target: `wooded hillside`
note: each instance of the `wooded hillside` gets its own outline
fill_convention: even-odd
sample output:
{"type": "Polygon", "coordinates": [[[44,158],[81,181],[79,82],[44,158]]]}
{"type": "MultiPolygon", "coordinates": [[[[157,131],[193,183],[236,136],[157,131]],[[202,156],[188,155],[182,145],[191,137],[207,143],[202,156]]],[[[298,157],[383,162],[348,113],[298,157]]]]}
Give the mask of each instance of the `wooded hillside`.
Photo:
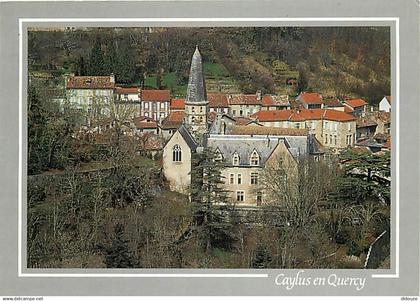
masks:
{"type": "Polygon", "coordinates": [[[229,92],[255,93],[258,88],[267,93],[282,93],[293,95],[302,90],[315,91],[327,96],[350,97],[361,97],[367,99],[370,104],[376,104],[383,96],[390,94],[390,30],[386,27],[245,27],[238,28],[104,28],[50,31],[34,30],[29,33],[28,51],[29,55],[29,70],[36,75],[48,74],[58,78],[67,73],[100,75],[114,73],[119,84],[133,85],[142,82],[151,88],[169,88],[173,96],[185,96],[190,61],[195,45],[199,45],[203,57],[207,83],[209,90],[221,90],[229,92]],[[286,85],[286,80],[296,78],[297,87],[286,85]]]}

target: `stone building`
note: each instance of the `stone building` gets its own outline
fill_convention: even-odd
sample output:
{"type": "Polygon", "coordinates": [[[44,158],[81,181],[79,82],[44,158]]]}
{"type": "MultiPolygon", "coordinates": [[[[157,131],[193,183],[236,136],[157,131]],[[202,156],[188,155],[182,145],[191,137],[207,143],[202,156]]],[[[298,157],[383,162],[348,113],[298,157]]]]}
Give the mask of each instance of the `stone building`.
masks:
{"type": "Polygon", "coordinates": [[[229,106],[229,113],[234,117],[248,117],[253,114],[261,110],[262,104],[262,96],[260,92],[255,93],[257,94],[244,94],[230,95],[228,96],[229,106]]]}
{"type": "Polygon", "coordinates": [[[79,76],[71,75],[66,77],[65,82],[66,96],[69,102],[76,107],[88,113],[87,118],[99,115],[103,115],[108,116],[110,113],[110,105],[114,99],[115,79],[114,75],[112,74],[109,76],[79,76]]]}
{"type": "Polygon", "coordinates": [[[330,109],[314,109],[310,110],[306,109],[296,110],[264,111],[257,112],[251,116],[253,118],[259,123],[265,126],[287,128],[308,129],[310,134],[314,134],[316,138],[324,146],[333,150],[336,149],[346,148],[348,146],[353,146],[356,138],[356,117],[347,113],[330,109]]]}
{"type": "MultiPolygon", "coordinates": [[[[316,153],[313,141],[317,139],[304,129],[300,130],[292,129],[280,132],[270,133],[270,128],[252,122],[254,127],[265,128],[265,132],[256,131],[249,132],[251,125],[243,126],[248,129],[243,132],[237,128],[233,129],[236,125],[235,118],[227,115],[220,111],[208,112],[209,103],[205,89],[201,58],[198,48],[196,48],[192,60],[184,112],[182,111],[172,112],[162,123],[162,134],[167,129],[175,130],[163,149],[163,172],[172,190],[188,194],[191,183],[192,157],[195,152],[199,152],[208,147],[212,148],[216,152],[217,160],[223,161],[222,175],[224,179],[223,187],[229,192],[229,200],[240,205],[253,206],[268,202],[260,185],[261,176],[266,166],[272,162],[282,161],[292,168],[297,165],[297,158],[302,155],[316,153]]],[[[241,113],[246,116],[250,111],[241,113]]]]}
{"type": "Polygon", "coordinates": [[[169,90],[141,90],[140,94],[141,110],[141,116],[149,117],[159,122],[168,116],[170,112],[170,94],[169,90]]]}

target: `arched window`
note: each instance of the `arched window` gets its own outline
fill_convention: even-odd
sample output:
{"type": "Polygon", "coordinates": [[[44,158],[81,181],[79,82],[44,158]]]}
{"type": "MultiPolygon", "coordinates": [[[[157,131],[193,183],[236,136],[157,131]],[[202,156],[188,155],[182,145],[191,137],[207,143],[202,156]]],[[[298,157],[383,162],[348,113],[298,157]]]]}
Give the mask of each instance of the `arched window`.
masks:
{"type": "Polygon", "coordinates": [[[259,156],[256,150],[255,149],[251,155],[250,160],[250,165],[253,166],[258,166],[259,164],[259,156]]]}
{"type": "Polygon", "coordinates": [[[182,157],[182,153],[181,149],[179,145],[174,145],[173,150],[173,161],[176,162],[181,162],[182,157]]]}
{"type": "Polygon", "coordinates": [[[235,152],[233,155],[233,166],[238,166],[239,164],[240,158],[238,154],[238,153],[235,152]]]}

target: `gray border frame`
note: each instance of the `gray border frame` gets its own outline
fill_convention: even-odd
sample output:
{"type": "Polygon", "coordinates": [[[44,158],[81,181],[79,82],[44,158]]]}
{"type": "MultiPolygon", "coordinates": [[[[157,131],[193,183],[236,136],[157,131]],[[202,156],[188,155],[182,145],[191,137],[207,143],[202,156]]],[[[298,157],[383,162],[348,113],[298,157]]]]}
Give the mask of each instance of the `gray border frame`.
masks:
{"type": "MultiPolygon", "coordinates": [[[[304,270],[306,275],[311,276],[335,273],[342,276],[363,275],[367,277],[365,289],[359,292],[347,287],[340,288],[324,287],[303,287],[289,291],[274,285],[274,279],[279,270],[267,270],[268,279],[224,278],[114,278],[110,279],[90,278],[90,282],[95,284],[95,290],[82,279],[74,278],[34,278],[16,278],[16,258],[0,259],[1,266],[6,272],[0,278],[10,292],[19,292],[19,288],[24,290],[25,294],[58,295],[57,284],[65,284],[62,293],[66,295],[81,294],[91,295],[182,294],[238,294],[255,295],[300,294],[304,295],[321,294],[342,295],[356,293],[366,295],[379,294],[374,290],[377,286],[382,287],[380,294],[414,295],[418,293],[418,271],[409,267],[418,266],[418,247],[418,237],[409,239],[403,234],[400,241],[405,250],[401,249],[400,277],[396,279],[370,279],[372,271],[348,270],[304,270]],[[47,291],[35,286],[50,283],[47,291]],[[103,286],[103,290],[99,292],[96,285],[103,286]],[[75,292],[70,286],[80,288],[75,292]],[[407,258],[413,262],[407,264],[407,258]],[[405,248],[411,247],[411,252],[405,248]]],[[[42,17],[53,11],[55,17],[79,17],[90,14],[90,17],[105,17],[113,13],[105,13],[110,7],[118,8],[120,17],[133,16],[132,9],[137,6],[143,10],[134,17],[162,17],[162,12],[156,12],[155,8],[161,8],[168,17],[227,17],[274,17],[272,12],[276,12],[281,16],[297,16],[308,15],[307,10],[289,15],[294,9],[302,7],[288,1],[281,2],[289,9],[281,10],[280,4],[269,1],[260,3],[252,2],[229,2],[211,3],[203,1],[193,5],[189,2],[148,2],[138,3],[116,2],[96,3],[86,2],[79,5],[85,7],[81,13],[67,2],[57,3],[51,7],[42,2],[34,3],[1,3],[1,34],[2,49],[2,74],[15,75],[18,69],[16,65],[16,21],[18,17],[42,17]],[[98,5],[105,10],[97,11],[98,5]]],[[[402,133],[398,140],[401,146],[401,159],[415,158],[418,163],[418,148],[403,144],[419,136],[418,123],[414,125],[408,120],[417,120],[418,108],[418,88],[415,84],[420,77],[412,62],[417,61],[418,45],[409,37],[418,32],[418,17],[415,13],[415,7],[407,1],[405,5],[396,6],[392,1],[372,1],[368,4],[361,1],[354,1],[351,5],[329,1],[318,1],[317,6],[333,9],[327,12],[320,12],[319,16],[364,16],[369,9],[362,11],[357,8],[377,8],[373,16],[398,16],[401,21],[401,48],[401,98],[405,101],[400,108],[402,133]],[[391,5],[382,10],[377,6],[370,6],[374,3],[391,5]],[[411,21],[404,18],[411,15],[411,21]],[[409,26],[414,23],[415,30],[409,26]],[[404,81],[411,78],[412,82],[404,81]]],[[[1,137],[14,143],[4,146],[5,156],[0,159],[7,173],[2,174],[1,181],[2,195],[1,212],[7,213],[1,220],[2,229],[11,229],[11,233],[1,232],[1,241],[6,243],[1,252],[6,251],[5,255],[16,254],[14,241],[16,242],[15,228],[17,219],[16,209],[16,189],[17,162],[16,157],[17,141],[16,136],[18,108],[15,103],[2,98],[1,107],[2,125],[0,129],[1,137]]],[[[413,174],[400,174],[402,188],[400,192],[401,200],[411,200],[410,203],[401,203],[401,213],[405,215],[401,222],[401,234],[414,233],[418,232],[418,170],[413,174]]],[[[1,86],[2,96],[10,94],[10,99],[16,99],[16,89],[6,91],[6,87],[16,87],[16,76],[2,76],[1,86]]],[[[411,170],[409,160],[401,160],[401,170],[411,170]]],[[[295,275],[295,270],[281,270],[284,274],[295,275]]],[[[240,273],[258,272],[253,270],[235,270],[240,273]]],[[[177,26],[193,26],[188,21],[183,24],[177,23],[177,26]]],[[[216,270],[199,270],[206,275],[216,270]]],[[[305,7],[314,8],[313,3],[306,2],[305,7]]],[[[286,25],[303,25],[288,21],[286,25]]],[[[158,26],[171,26],[161,21],[158,26]]],[[[393,121],[392,133],[395,138],[395,126],[393,121]]],[[[394,79],[397,71],[393,67],[392,74],[394,79]]],[[[304,26],[316,25],[305,21],[304,26]]],[[[190,270],[177,270],[182,274],[190,270]]],[[[356,25],[366,25],[357,20],[356,25]]],[[[111,24],[97,24],[103,26],[114,26],[111,24]]],[[[396,87],[393,80],[393,96],[396,87]]],[[[395,48],[392,62],[395,63],[395,48]]],[[[246,25],[257,25],[248,21],[246,25]]],[[[393,151],[393,165],[396,159],[393,151]]],[[[396,144],[393,138],[393,150],[396,144]]],[[[395,109],[392,118],[395,120],[395,109]]],[[[190,273],[197,273],[196,269],[190,273]]],[[[234,270],[227,270],[231,274],[234,270]]]]}

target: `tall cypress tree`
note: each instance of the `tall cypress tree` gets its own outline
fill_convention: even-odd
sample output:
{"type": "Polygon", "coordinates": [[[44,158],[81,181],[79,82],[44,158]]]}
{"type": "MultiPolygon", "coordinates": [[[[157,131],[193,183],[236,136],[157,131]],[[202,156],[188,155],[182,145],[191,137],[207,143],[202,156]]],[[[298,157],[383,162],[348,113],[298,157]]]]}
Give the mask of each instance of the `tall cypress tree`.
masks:
{"type": "Polygon", "coordinates": [[[104,58],[104,70],[106,74],[116,73],[117,61],[117,55],[114,43],[114,41],[109,41],[111,42],[108,42],[104,58]]]}
{"type": "Polygon", "coordinates": [[[101,75],[105,75],[104,60],[103,53],[101,47],[100,39],[98,38],[97,38],[91,50],[91,52],[89,56],[89,62],[88,75],[97,76],[101,75]]]}
{"type": "Polygon", "coordinates": [[[236,239],[234,225],[228,217],[222,215],[222,209],[217,207],[215,204],[227,203],[227,191],[222,188],[223,182],[221,172],[223,166],[223,162],[217,159],[216,153],[210,148],[206,148],[200,153],[194,153],[192,160],[193,168],[191,174],[191,196],[196,208],[195,217],[195,221],[198,227],[199,235],[201,243],[206,252],[210,252],[214,246],[227,249],[231,248],[233,243],[236,239]]]}
{"type": "Polygon", "coordinates": [[[118,49],[118,58],[116,62],[116,66],[115,73],[117,80],[122,83],[129,84],[133,83],[135,80],[135,65],[129,54],[128,49],[128,48],[123,46],[118,49]]]}

